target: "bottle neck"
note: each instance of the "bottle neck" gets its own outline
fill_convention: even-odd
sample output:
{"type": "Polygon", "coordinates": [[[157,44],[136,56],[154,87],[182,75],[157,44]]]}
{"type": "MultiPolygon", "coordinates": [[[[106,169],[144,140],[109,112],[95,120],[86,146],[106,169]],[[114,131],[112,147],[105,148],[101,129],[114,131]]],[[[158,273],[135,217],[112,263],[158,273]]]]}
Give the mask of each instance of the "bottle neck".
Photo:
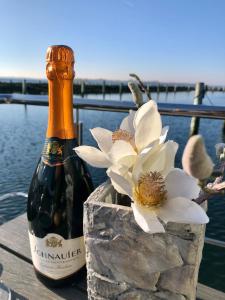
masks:
{"type": "Polygon", "coordinates": [[[47,138],[57,137],[63,139],[72,139],[76,138],[73,116],[73,81],[66,79],[60,79],[56,78],[48,81],[49,93],[49,106],[48,125],[46,135],[47,138]]]}

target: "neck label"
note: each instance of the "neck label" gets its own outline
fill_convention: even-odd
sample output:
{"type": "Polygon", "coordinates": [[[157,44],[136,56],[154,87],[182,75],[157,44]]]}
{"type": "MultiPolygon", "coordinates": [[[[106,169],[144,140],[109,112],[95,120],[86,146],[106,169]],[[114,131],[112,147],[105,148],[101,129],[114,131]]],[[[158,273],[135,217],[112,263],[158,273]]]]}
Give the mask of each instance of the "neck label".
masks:
{"type": "Polygon", "coordinates": [[[42,158],[45,163],[51,166],[61,165],[63,164],[65,159],[66,159],[65,154],[65,141],[57,138],[49,138],[51,139],[46,139],[42,153],[42,158]]]}

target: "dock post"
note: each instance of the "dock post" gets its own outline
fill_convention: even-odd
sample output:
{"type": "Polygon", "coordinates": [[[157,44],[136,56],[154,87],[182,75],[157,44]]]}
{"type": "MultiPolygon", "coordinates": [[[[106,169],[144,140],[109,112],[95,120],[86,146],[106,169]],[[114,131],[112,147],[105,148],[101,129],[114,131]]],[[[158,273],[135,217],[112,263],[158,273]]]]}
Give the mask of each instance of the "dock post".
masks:
{"type": "Polygon", "coordinates": [[[166,94],[168,94],[169,86],[167,85],[166,84],[165,89],[166,94]]]}
{"type": "Polygon", "coordinates": [[[174,94],[176,94],[177,88],[176,84],[175,86],[174,84],[174,94]]]}
{"type": "Polygon", "coordinates": [[[102,91],[103,99],[105,99],[105,96],[106,84],[105,80],[103,80],[102,85],[102,91]]]}
{"type": "Polygon", "coordinates": [[[165,87],[165,100],[167,103],[169,91],[169,85],[168,83],[165,87]]]}
{"type": "Polygon", "coordinates": [[[157,100],[159,100],[160,90],[160,83],[158,83],[157,88],[157,100]]]}
{"type": "Polygon", "coordinates": [[[122,81],[119,85],[119,91],[120,101],[122,99],[123,85],[122,81]]]}
{"type": "Polygon", "coordinates": [[[24,78],[22,81],[22,94],[26,94],[26,81],[24,78]]]}
{"type": "Polygon", "coordinates": [[[147,92],[150,93],[151,88],[151,84],[149,82],[147,85],[147,92]]]}
{"type": "Polygon", "coordinates": [[[83,141],[83,122],[79,121],[78,126],[78,135],[77,133],[78,137],[78,144],[79,146],[82,145],[83,141]]]}
{"type": "MultiPolygon", "coordinates": [[[[202,82],[198,82],[197,84],[196,82],[195,90],[194,105],[197,105],[202,104],[202,101],[204,97],[205,93],[205,84],[202,82]]],[[[192,117],[190,127],[190,132],[189,136],[191,136],[197,134],[198,134],[199,127],[200,123],[200,118],[198,117],[192,117]]]]}
{"type": "Polygon", "coordinates": [[[222,132],[224,138],[225,135],[225,121],[223,121],[223,125],[222,132]]]}
{"type": "Polygon", "coordinates": [[[76,113],[76,118],[75,119],[76,121],[74,125],[75,125],[75,127],[78,138],[77,141],[78,139],[78,144],[79,142],[79,138],[80,140],[79,135],[80,130],[79,127],[80,123],[79,118],[79,110],[77,107],[75,111],[76,113]]]}
{"type": "Polygon", "coordinates": [[[81,96],[84,97],[85,91],[85,82],[86,81],[82,80],[81,85],[81,96]]]}

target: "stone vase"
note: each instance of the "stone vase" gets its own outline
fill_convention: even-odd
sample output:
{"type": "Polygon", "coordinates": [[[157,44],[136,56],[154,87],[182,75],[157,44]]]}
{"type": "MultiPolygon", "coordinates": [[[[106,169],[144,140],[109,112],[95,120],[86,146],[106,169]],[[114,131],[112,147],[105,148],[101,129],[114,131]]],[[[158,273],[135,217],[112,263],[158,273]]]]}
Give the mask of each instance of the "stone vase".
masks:
{"type": "Polygon", "coordinates": [[[165,228],[167,233],[151,234],[145,233],[135,222],[132,211],[130,207],[113,204],[115,201],[116,193],[112,186],[106,182],[93,192],[85,203],[84,208],[84,230],[86,250],[88,295],[90,300],[156,300],[160,299],[171,300],[192,300],[196,299],[196,290],[199,268],[202,256],[202,251],[204,243],[205,225],[196,225],[172,223],[168,223],[165,228]]]}

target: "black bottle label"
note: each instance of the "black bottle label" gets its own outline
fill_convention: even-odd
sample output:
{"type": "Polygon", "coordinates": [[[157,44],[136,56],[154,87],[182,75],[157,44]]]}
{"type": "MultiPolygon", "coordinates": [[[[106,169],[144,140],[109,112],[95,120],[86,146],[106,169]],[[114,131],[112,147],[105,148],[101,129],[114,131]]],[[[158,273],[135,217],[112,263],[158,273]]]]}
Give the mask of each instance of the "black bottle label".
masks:
{"type": "Polygon", "coordinates": [[[65,159],[66,159],[65,154],[65,141],[61,139],[55,138],[48,138],[50,139],[46,139],[42,153],[42,158],[46,164],[50,165],[51,166],[55,166],[63,164],[65,159]]]}

